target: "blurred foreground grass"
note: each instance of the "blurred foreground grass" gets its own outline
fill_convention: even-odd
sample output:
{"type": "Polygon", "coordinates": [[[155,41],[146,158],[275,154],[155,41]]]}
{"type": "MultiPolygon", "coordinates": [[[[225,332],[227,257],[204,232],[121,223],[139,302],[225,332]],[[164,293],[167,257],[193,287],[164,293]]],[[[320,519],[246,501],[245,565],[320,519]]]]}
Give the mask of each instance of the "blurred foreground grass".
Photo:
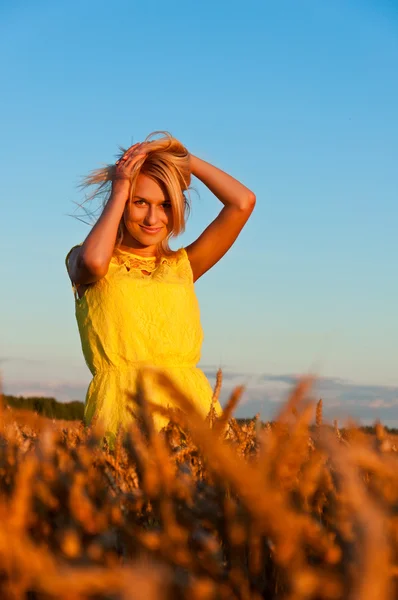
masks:
{"type": "MultiPolygon", "coordinates": [[[[231,417],[242,390],[236,388],[220,419],[212,411],[204,423],[182,393],[160,372],[156,375],[180,410],[167,411],[172,421],[160,435],[153,430],[150,403],[143,378],[138,392],[139,419],[127,433],[120,432],[113,450],[104,441],[100,422],[87,429],[78,421],[55,421],[29,411],[13,409],[0,402],[0,599],[74,599],[211,600],[215,599],[358,600],[395,600],[398,596],[398,456],[395,439],[379,423],[373,436],[353,426],[343,431],[322,422],[322,406],[310,400],[311,380],[302,379],[273,423],[263,427],[255,420],[241,425],[231,417]]],[[[219,374],[215,394],[219,393],[221,378],[219,374]]]]}

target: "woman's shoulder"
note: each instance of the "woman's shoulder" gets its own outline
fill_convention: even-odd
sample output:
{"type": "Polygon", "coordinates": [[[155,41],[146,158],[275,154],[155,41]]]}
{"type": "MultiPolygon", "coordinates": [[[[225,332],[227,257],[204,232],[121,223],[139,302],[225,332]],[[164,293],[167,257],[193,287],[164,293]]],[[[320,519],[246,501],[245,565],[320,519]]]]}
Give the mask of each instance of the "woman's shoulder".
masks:
{"type": "Polygon", "coordinates": [[[173,259],[176,263],[183,262],[189,259],[185,248],[184,247],[180,247],[180,248],[174,251],[173,252],[171,256],[172,256],[172,261],[173,259]]]}
{"type": "Polygon", "coordinates": [[[179,276],[191,282],[192,282],[193,278],[192,270],[186,249],[183,246],[163,258],[162,261],[168,264],[172,270],[177,272],[179,276]]]}

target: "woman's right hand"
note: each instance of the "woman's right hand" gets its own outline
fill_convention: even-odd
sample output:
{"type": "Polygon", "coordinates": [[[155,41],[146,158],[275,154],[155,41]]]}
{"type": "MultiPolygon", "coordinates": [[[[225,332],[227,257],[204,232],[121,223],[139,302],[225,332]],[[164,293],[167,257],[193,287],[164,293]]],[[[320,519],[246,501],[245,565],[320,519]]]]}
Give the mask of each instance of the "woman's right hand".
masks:
{"type": "Polygon", "coordinates": [[[112,183],[112,192],[119,191],[126,193],[128,193],[130,189],[131,175],[133,168],[139,160],[146,156],[148,148],[148,143],[137,143],[130,147],[115,164],[114,176],[112,183]]]}

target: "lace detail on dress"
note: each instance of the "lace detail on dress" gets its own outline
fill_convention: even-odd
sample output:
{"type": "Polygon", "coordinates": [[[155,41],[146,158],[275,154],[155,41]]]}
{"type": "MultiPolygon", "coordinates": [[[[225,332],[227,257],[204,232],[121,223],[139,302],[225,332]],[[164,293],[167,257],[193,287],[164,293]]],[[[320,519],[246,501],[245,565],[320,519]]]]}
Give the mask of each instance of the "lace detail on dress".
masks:
{"type": "Polygon", "coordinates": [[[173,275],[183,279],[193,281],[193,276],[189,260],[186,252],[184,248],[178,250],[169,256],[164,256],[159,258],[155,257],[140,257],[131,253],[115,248],[111,261],[116,265],[123,266],[135,276],[141,278],[145,278],[149,275],[156,276],[156,279],[170,280],[174,279],[173,275]]]}
{"type": "Polygon", "coordinates": [[[119,265],[128,267],[129,270],[146,271],[151,273],[156,270],[159,266],[165,262],[164,257],[159,260],[155,257],[142,258],[128,253],[129,252],[119,251],[115,249],[114,253],[111,260],[119,265]]]}
{"type": "MultiPolygon", "coordinates": [[[[193,285],[193,274],[187,253],[185,249],[181,248],[169,256],[164,256],[159,259],[156,257],[140,257],[129,252],[115,248],[109,265],[113,267],[104,278],[89,286],[80,298],[77,292],[77,287],[72,281],[72,288],[76,302],[79,304],[86,297],[88,290],[92,291],[94,287],[98,288],[106,284],[109,277],[113,278],[115,271],[124,266],[127,276],[137,279],[151,279],[159,282],[172,283],[179,283],[186,282],[193,285]]],[[[70,249],[65,259],[66,269],[69,256],[74,247],[82,246],[83,241],[70,249]]]]}

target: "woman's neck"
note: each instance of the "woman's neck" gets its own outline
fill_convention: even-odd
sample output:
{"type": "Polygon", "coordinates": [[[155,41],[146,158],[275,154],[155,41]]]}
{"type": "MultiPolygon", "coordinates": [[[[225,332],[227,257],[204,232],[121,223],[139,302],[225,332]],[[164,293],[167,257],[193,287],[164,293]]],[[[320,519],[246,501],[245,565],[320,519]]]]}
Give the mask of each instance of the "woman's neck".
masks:
{"type": "Polygon", "coordinates": [[[158,249],[156,244],[148,246],[144,246],[141,244],[134,238],[127,233],[125,231],[121,243],[118,247],[122,250],[139,256],[148,257],[152,257],[158,255],[158,249]]]}
{"type": "Polygon", "coordinates": [[[136,255],[146,257],[155,257],[158,253],[156,246],[138,247],[127,245],[122,243],[118,247],[121,251],[130,252],[136,255]]]}

